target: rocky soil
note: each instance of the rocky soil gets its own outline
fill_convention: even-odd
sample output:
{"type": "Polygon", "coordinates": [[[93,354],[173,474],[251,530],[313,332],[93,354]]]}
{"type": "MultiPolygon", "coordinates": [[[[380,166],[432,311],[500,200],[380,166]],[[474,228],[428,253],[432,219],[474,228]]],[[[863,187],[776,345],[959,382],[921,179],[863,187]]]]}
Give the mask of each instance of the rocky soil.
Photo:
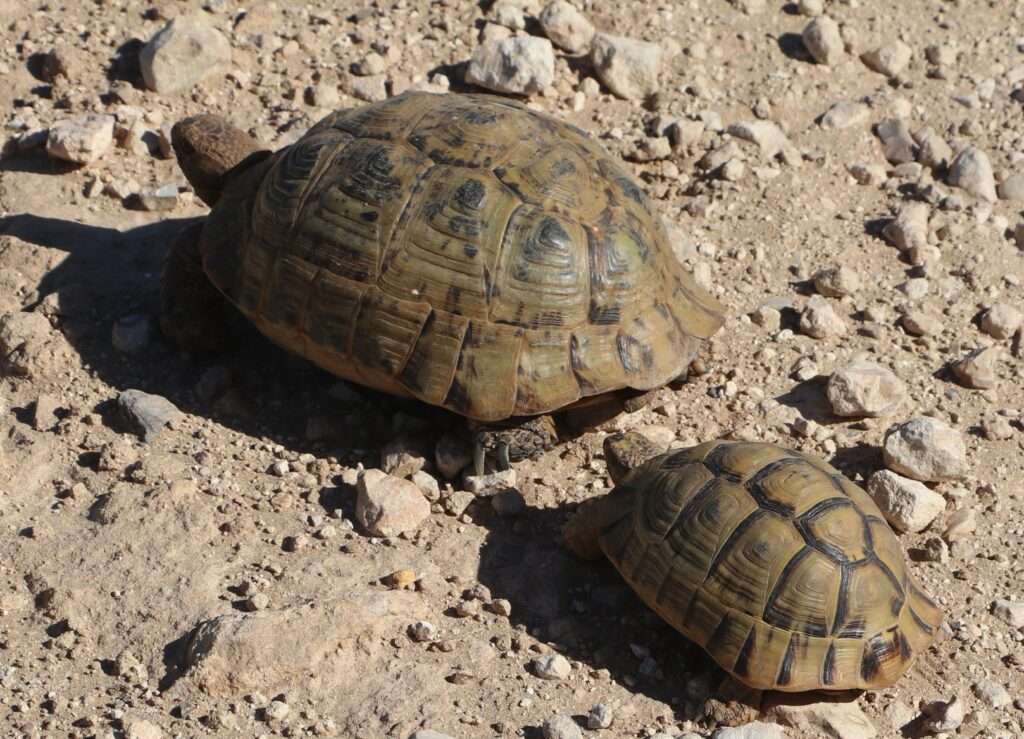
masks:
{"type": "Polygon", "coordinates": [[[331,736],[346,737],[863,737],[1024,735],[1024,633],[1021,300],[1024,265],[1024,4],[1010,0],[681,0],[573,1],[377,0],[371,3],[209,0],[3,0],[0,4],[0,144],[0,734],[13,737],[331,736]],[[463,480],[459,421],[444,413],[340,382],[271,346],[239,319],[219,357],[182,357],[162,337],[157,324],[160,262],[175,234],[206,213],[172,160],[167,133],[175,119],[202,111],[223,113],[271,147],[287,145],[328,112],[416,89],[459,92],[483,88],[519,97],[590,132],[629,167],[673,229],[678,257],[728,307],[729,321],[707,346],[688,380],[661,390],[654,403],[494,478],[463,480]],[[912,572],[946,612],[944,633],[896,687],[857,695],[783,696],[746,691],[644,606],[609,565],[577,561],[560,544],[560,528],[579,502],[609,489],[601,438],[612,428],[635,429],[666,446],[719,437],[773,441],[823,457],[871,491],[907,550],[912,572]]]}

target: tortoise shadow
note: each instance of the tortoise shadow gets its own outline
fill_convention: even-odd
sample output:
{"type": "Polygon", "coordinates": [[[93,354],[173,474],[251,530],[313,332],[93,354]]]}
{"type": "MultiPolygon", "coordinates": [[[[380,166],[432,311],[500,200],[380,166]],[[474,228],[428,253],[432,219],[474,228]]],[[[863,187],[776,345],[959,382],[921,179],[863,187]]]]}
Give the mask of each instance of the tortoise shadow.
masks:
{"type": "MultiPolygon", "coordinates": [[[[478,580],[489,588],[493,598],[504,598],[511,603],[510,622],[569,659],[582,663],[597,680],[605,677],[629,690],[669,706],[677,721],[709,721],[721,725],[737,725],[751,721],[773,706],[856,699],[862,691],[789,693],[749,689],[729,677],[702,648],[675,630],[644,604],[607,560],[583,561],[564,548],[560,541],[562,527],[577,505],[567,502],[554,507],[527,507],[516,517],[499,517],[485,499],[476,501],[469,511],[473,521],[489,531],[480,553],[478,580]]],[[[527,651],[517,654],[526,670],[535,655],[527,651]]]]}
{"type": "Polygon", "coordinates": [[[24,213],[0,218],[0,236],[14,237],[28,245],[63,251],[67,257],[40,278],[26,310],[40,310],[47,296],[58,295],[57,325],[83,364],[116,391],[134,388],[165,397],[185,412],[214,420],[236,431],[270,439],[294,451],[320,454],[335,453],[366,462],[383,443],[411,427],[451,427],[459,420],[445,410],[363,389],[347,388],[343,396],[337,392],[338,379],[270,342],[237,312],[229,315],[231,346],[214,356],[186,357],[164,340],[159,330],[159,278],[165,253],[179,232],[200,219],[174,217],[123,230],[24,213]],[[141,353],[131,355],[120,352],[112,344],[111,331],[118,318],[139,313],[149,318],[152,338],[141,353]],[[231,380],[214,396],[203,396],[200,379],[213,367],[231,380]],[[73,308],[64,309],[65,296],[73,308]]]}

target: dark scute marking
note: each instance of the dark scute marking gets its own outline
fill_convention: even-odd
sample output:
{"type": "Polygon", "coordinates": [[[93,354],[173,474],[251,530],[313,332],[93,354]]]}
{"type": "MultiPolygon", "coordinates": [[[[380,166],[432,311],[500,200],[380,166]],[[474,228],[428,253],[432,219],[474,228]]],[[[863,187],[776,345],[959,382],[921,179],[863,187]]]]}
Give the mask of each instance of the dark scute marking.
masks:
{"type": "Polygon", "coordinates": [[[616,341],[617,351],[621,362],[627,373],[633,374],[648,370],[653,366],[654,360],[653,352],[651,347],[641,342],[635,337],[620,334],[616,341]]]}
{"type": "MultiPolygon", "coordinates": [[[[793,572],[800,562],[810,554],[812,548],[805,546],[786,563],[774,587],[766,600],[762,615],[762,620],[781,629],[788,630],[793,630],[792,621],[789,616],[776,610],[775,604],[782,590],[786,585],[793,572]]],[[[826,631],[824,625],[816,624],[806,624],[804,628],[805,632],[814,636],[826,636],[826,631]]]]}
{"type": "Polygon", "coordinates": [[[689,450],[682,450],[670,454],[665,457],[661,463],[661,468],[666,470],[679,469],[687,465],[695,463],[689,454],[689,450]]]}
{"type": "Polygon", "coordinates": [[[921,618],[911,606],[909,609],[911,615],[915,622],[926,634],[931,635],[934,633],[933,627],[921,618]]]}
{"type": "Polygon", "coordinates": [[[455,215],[449,219],[449,227],[454,233],[458,233],[468,237],[478,237],[481,231],[481,224],[477,219],[459,215],[455,215]]]}
{"type": "Polygon", "coordinates": [[[575,174],[577,170],[575,164],[569,160],[559,160],[553,164],[551,171],[552,176],[557,178],[566,177],[564,176],[575,174]]]}
{"type": "Polygon", "coordinates": [[[840,548],[829,542],[822,541],[816,537],[810,528],[810,524],[817,518],[825,513],[841,506],[845,506],[857,509],[849,499],[845,498],[830,498],[818,503],[794,522],[796,527],[808,544],[835,561],[841,563],[849,563],[850,559],[840,548]]]}
{"type": "Polygon", "coordinates": [[[463,246],[464,253],[467,257],[472,258],[476,256],[479,251],[475,245],[467,243],[466,242],[463,246]]]}
{"type": "Polygon", "coordinates": [[[714,475],[733,482],[739,482],[742,478],[734,473],[726,471],[722,463],[722,458],[735,444],[726,442],[714,447],[704,458],[703,463],[709,470],[714,475]]]}
{"type": "Polygon", "coordinates": [[[708,498],[714,494],[716,490],[716,481],[713,479],[705,482],[681,511],[666,532],[665,539],[667,539],[675,532],[677,527],[686,528],[693,519],[696,511],[705,504],[708,498]]]}
{"type": "Polygon", "coordinates": [[[736,659],[733,669],[734,674],[741,678],[749,676],[749,664],[750,658],[756,646],[756,629],[752,627],[736,659]]]}
{"type": "Polygon", "coordinates": [[[595,304],[592,302],[588,316],[590,323],[597,325],[618,325],[621,321],[621,312],[619,306],[604,306],[595,304]]]}
{"type": "Polygon", "coordinates": [[[897,648],[893,639],[887,638],[882,632],[871,637],[865,644],[861,664],[861,678],[866,682],[872,682],[877,676],[882,664],[892,657],[897,648]]]}
{"type": "Polygon", "coordinates": [[[803,640],[802,635],[794,632],[791,636],[776,678],[776,685],[781,687],[790,684],[792,677],[792,668],[797,656],[797,650],[800,644],[803,640]]]}
{"type": "Polygon", "coordinates": [[[787,518],[791,518],[794,511],[792,506],[770,499],[760,485],[766,477],[784,467],[800,463],[800,460],[787,458],[772,462],[764,466],[751,478],[746,482],[745,487],[761,508],[767,509],[787,518]]]}
{"type": "Polygon", "coordinates": [[[542,243],[557,247],[561,250],[568,249],[570,242],[570,236],[556,219],[549,217],[545,217],[541,225],[539,233],[539,239],[542,243]]]}
{"type": "Polygon", "coordinates": [[[495,112],[482,108],[474,108],[466,111],[463,117],[466,122],[476,125],[485,125],[493,123],[498,120],[498,116],[495,112]]]}
{"type": "Polygon", "coordinates": [[[913,650],[911,646],[902,631],[903,630],[897,630],[896,637],[897,645],[901,658],[905,661],[909,661],[913,654],[913,650]]]}
{"type": "Polygon", "coordinates": [[[822,670],[822,685],[833,685],[835,678],[835,643],[830,643],[824,659],[822,670]]]}
{"type": "Polygon", "coordinates": [[[733,620],[729,612],[725,613],[707,643],[710,645],[721,643],[729,633],[732,626],[733,620]]]}
{"type": "Polygon", "coordinates": [[[743,536],[745,532],[760,521],[764,516],[768,515],[766,511],[759,509],[754,511],[745,518],[738,524],[718,551],[709,568],[706,576],[705,581],[714,575],[724,559],[735,546],[737,541],[743,536]]]}
{"type": "Polygon", "coordinates": [[[877,557],[873,557],[872,560],[883,572],[894,586],[899,597],[892,602],[892,615],[897,618],[901,611],[906,599],[905,589],[904,584],[899,581],[886,563],[877,557]]]}
{"type": "Polygon", "coordinates": [[[556,327],[560,327],[564,325],[564,317],[559,311],[540,311],[530,323],[530,327],[534,329],[556,327]]]}
{"type": "Polygon", "coordinates": [[[361,212],[359,216],[362,221],[370,223],[375,223],[378,219],[378,213],[374,211],[365,211],[361,212]]]}
{"type": "Polygon", "coordinates": [[[860,617],[850,620],[835,636],[838,638],[853,638],[860,639],[864,637],[866,623],[864,618],[860,617]]]}
{"type": "Polygon", "coordinates": [[[415,134],[408,138],[409,143],[418,150],[423,151],[425,147],[426,143],[424,136],[419,134],[415,134]]]}
{"type": "Polygon", "coordinates": [[[643,194],[639,187],[626,177],[622,176],[617,176],[615,181],[626,196],[638,204],[643,205],[643,194]]]}
{"type": "Polygon", "coordinates": [[[846,563],[842,563],[840,569],[841,569],[840,582],[833,624],[831,632],[834,637],[837,634],[840,624],[844,623],[847,614],[848,606],[848,594],[851,577],[851,566],[846,563]]]}
{"type": "Polygon", "coordinates": [[[453,196],[456,204],[464,209],[475,211],[480,209],[484,201],[486,190],[483,184],[479,180],[473,179],[469,179],[456,189],[453,196]]]}

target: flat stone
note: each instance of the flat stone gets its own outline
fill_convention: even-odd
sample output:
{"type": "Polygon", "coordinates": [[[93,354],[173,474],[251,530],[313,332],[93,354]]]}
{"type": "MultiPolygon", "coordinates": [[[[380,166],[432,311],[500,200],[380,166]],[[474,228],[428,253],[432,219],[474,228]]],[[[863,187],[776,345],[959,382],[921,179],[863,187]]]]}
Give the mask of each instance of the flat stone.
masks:
{"type": "Polygon", "coordinates": [[[980,323],[981,330],[994,338],[1001,340],[1011,338],[1021,327],[1024,322],[1024,315],[1011,305],[1004,303],[995,303],[982,317],[980,323]]]}
{"type": "Polygon", "coordinates": [[[59,420],[57,412],[61,407],[61,403],[55,396],[43,393],[39,395],[32,407],[32,415],[31,419],[33,428],[40,431],[47,431],[53,428],[57,424],[59,420]]]}
{"type": "Polygon", "coordinates": [[[557,653],[553,653],[542,656],[536,659],[531,663],[534,674],[543,679],[548,680],[563,680],[570,676],[571,670],[571,665],[565,657],[557,653]]]}
{"type": "Polygon", "coordinates": [[[912,56],[912,49],[900,40],[895,40],[861,55],[862,62],[871,70],[889,77],[894,77],[900,74],[909,63],[912,56]]]}
{"type": "Polygon", "coordinates": [[[836,312],[829,301],[819,295],[813,295],[808,301],[800,317],[800,331],[809,336],[820,339],[845,335],[847,328],[845,321],[836,312]]]}
{"type": "Polygon", "coordinates": [[[855,163],[847,166],[847,170],[852,177],[862,186],[880,186],[886,182],[888,175],[885,167],[880,164],[872,164],[855,163]]]}
{"type": "Polygon", "coordinates": [[[756,721],[741,726],[718,728],[712,735],[712,739],[786,739],[784,728],[777,724],[756,721]]]}
{"type": "Polygon", "coordinates": [[[879,470],[874,473],[868,482],[867,490],[893,528],[900,532],[920,532],[927,528],[945,508],[945,499],[939,494],[933,491],[920,482],[903,477],[889,470],[879,470]]]}
{"type": "Polygon", "coordinates": [[[873,739],[878,733],[871,721],[864,713],[857,702],[823,702],[805,705],[780,705],[772,708],[770,713],[780,724],[794,728],[799,736],[825,736],[840,739],[873,739]]]}
{"type": "Polygon", "coordinates": [[[728,126],[727,131],[730,135],[757,145],[761,151],[763,157],[767,159],[773,159],[781,155],[787,163],[797,164],[800,158],[795,148],[783,131],[777,124],[771,121],[739,121],[728,126]]]}
{"type": "Polygon", "coordinates": [[[995,202],[997,198],[994,176],[990,160],[985,152],[975,146],[967,146],[955,157],[950,165],[947,181],[951,186],[958,187],[966,191],[972,195],[988,202],[995,202]]]}
{"type": "Polygon", "coordinates": [[[930,209],[926,203],[912,202],[904,205],[900,210],[896,218],[888,223],[883,229],[883,236],[892,244],[902,251],[908,251],[915,248],[928,246],[928,224],[930,209]]]}
{"type": "Polygon", "coordinates": [[[944,322],[937,316],[923,311],[914,309],[909,311],[901,316],[900,320],[900,324],[907,333],[913,336],[927,336],[940,334],[945,326],[944,322]]]}
{"type": "Polygon", "coordinates": [[[175,210],[181,202],[177,185],[172,183],[153,188],[146,188],[131,194],[128,199],[130,207],[149,212],[163,212],[175,210]]]}
{"type": "Polygon", "coordinates": [[[893,118],[881,120],[874,131],[882,143],[886,160],[893,164],[897,165],[914,161],[916,144],[903,119],[893,118]]]}
{"type": "Polygon", "coordinates": [[[578,54],[588,50],[595,35],[594,25],[578,10],[570,3],[565,0],[555,0],[548,3],[541,12],[538,20],[545,35],[557,46],[573,54],[578,54]]]}
{"type": "Polygon", "coordinates": [[[997,381],[996,368],[1000,353],[998,347],[987,347],[972,351],[962,358],[952,363],[950,369],[960,384],[972,389],[989,389],[995,386],[997,381]]]}
{"type": "Polygon", "coordinates": [[[180,420],[184,416],[176,406],[164,397],[134,389],[129,389],[120,393],[116,402],[118,418],[127,431],[135,434],[147,442],[152,442],[164,428],[180,420]]]}
{"type": "Polygon", "coordinates": [[[591,60],[598,78],[616,96],[632,100],[642,100],[658,91],[663,52],[661,46],[654,43],[613,35],[599,33],[594,36],[591,48],[591,60]]]}
{"type": "Polygon", "coordinates": [[[927,482],[960,479],[967,471],[966,445],[960,432],[934,417],[921,416],[893,426],[887,431],[883,446],[883,455],[885,463],[891,470],[916,480],[927,482]]]}
{"type": "Polygon", "coordinates": [[[832,105],[822,117],[820,124],[822,128],[829,130],[833,129],[838,130],[845,129],[857,125],[864,125],[870,117],[870,109],[865,103],[846,101],[841,101],[832,105]]]}
{"type": "Polygon", "coordinates": [[[430,515],[430,504],[416,485],[407,480],[391,476],[377,469],[369,469],[364,472],[357,483],[356,519],[363,528],[373,536],[392,537],[411,532],[418,528],[430,515]]]}
{"type": "Polygon", "coordinates": [[[96,161],[109,149],[113,142],[115,118],[109,115],[101,115],[89,113],[55,123],[49,130],[46,142],[47,154],[51,157],[86,166],[96,161]]]}
{"type": "Polygon", "coordinates": [[[555,56],[551,42],[543,37],[522,36],[487,42],[476,48],[466,72],[466,82],[497,92],[516,94],[528,94],[537,93],[553,84],[555,56]]]}
{"type": "Polygon", "coordinates": [[[463,479],[463,489],[477,496],[486,497],[508,489],[515,489],[517,482],[516,470],[511,468],[506,470],[494,472],[482,476],[470,475],[465,475],[463,479]]]}
{"type": "Polygon", "coordinates": [[[147,88],[161,94],[171,94],[187,90],[206,77],[221,70],[231,62],[231,51],[229,42],[219,31],[207,24],[201,16],[185,15],[173,19],[154,35],[140,52],[139,59],[143,79],[147,88]]]}
{"type": "Polygon", "coordinates": [[[804,45],[810,55],[817,63],[830,66],[838,64],[846,55],[844,43],[837,22],[828,16],[820,15],[809,22],[803,30],[801,37],[804,45]]]}

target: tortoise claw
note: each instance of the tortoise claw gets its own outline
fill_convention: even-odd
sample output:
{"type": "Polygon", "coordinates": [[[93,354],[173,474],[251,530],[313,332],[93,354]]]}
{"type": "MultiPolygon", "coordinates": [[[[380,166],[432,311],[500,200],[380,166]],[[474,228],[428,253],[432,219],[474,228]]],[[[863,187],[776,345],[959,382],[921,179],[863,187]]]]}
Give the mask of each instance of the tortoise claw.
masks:
{"type": "Polygon", "coordinates": [[[501,443],[497,449],[497,455],[498,471],[505,471],[511,468],[510,452],[508,443],[501,443]]]}
{"type": "Polygon", "coordinates": [[[474,474],[477,476],[483,476],[485,473],[485,450],[483,442],[479,435],[474,438],[473,449],[473,454],[474,474]]]}

